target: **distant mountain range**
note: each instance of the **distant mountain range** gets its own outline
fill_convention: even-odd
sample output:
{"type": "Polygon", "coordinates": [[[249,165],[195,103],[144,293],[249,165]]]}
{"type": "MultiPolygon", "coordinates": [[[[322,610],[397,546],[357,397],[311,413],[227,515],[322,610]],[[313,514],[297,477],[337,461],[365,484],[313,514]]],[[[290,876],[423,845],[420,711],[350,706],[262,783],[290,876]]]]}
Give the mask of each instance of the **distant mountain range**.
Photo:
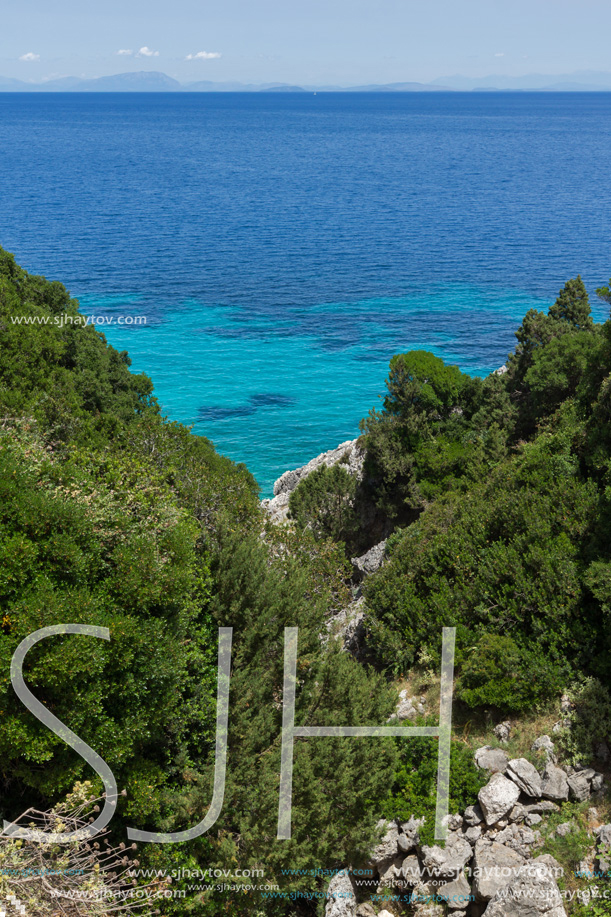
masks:
{"type": "Polygon", "coordinates": [[[320,86],[273,83],[261,84],[203,81],[183,83],[159,71],[141,71],[118,74],[91,79],[68,77],[36,83],[0,77],[0,92],[330,92],[429,92],[454,91],[611,91],[611,72],[593,71],[582,71],[565,75],[549,75],[535,74],[518,77],[495,75],[479,78],[471,78],[458,75],[436,79],[429,83],[405,82],[351,86],[324,85],[320,86]]]}
{"type": "Polygon", "coordinates": [[[431,85],[442,85],[460,91],[480,91],[484,90],[511,91],[611,91],[611,72],[597,71],[579,71],[569,74],[552,75],[534,74],[514,77],[499,75],[491,75],[486,77],[472,78],[456,75],[433,80],[431,85]]]}

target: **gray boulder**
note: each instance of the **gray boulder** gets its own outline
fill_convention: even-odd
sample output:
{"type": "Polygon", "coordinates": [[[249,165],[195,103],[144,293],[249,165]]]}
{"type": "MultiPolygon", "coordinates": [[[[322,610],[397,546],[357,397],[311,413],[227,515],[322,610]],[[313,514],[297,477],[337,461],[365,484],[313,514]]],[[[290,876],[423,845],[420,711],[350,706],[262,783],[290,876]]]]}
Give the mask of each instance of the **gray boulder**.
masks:
{"type": "Polygon", "coordinates": [[[378,890],[394,886],[396,879],[401,877],[401,872],[403,860],[402,856],[397,856],[391,860],[381,861],[377,866],[379,876],[378,885],[378,890]]]}
{"type": "Polygon", "coordinates": [[[364,635],[364,621],[366,609],[364,597],[361,596],[344,608],[340,612],[329,619],[326,625],[330,635],[341,641],[344,650],[358,656],[364,635]]]}
{"type": "Polygon", "coordinates": [[[557,826],[555,832],[557,836],[562,837],[566,837],[572,830],[573,825],[569,822],[565,822],[557,826]]]}
{"type": "Polygon", "coordinates": [[[520,823],[524,822],[525,818],[529,814],[525,806],[521,803],[517,803],[508,815],[508,819],[510,823],[520,823]]]}
{"type": "Polygon", "coordinates": [[[355,917],[357,903],[351,880],[346,870],[343,870],[332,877],[327,889],[327,902],[325,910],[325,917],[355,917]]]}
{"type": "Polygon", "coordinates": [[[462,874],[456,879],[440,887],[437,892],[439,896],[444,898],[447,902],[448,909],[453,911],[466,908],[469,904],[471,897],[471,888],[464,874],[462,874]]]}
{"type": "Polygon", "coordinates": [[[288,519],[290,493],[286,492],[274,497],[270,499],[262,499],[261,504],[262,508],[267,512],[270,517],[272,522],[279,524],[285,523],[288,519]]]}
{"type": "Polygon", "coordinates": [[[532,813],[544,815],[560,811],[560,807],[555,803],[548,799],[543,799],[533,803],[525,804],[524,807],[527,813],[532,813]]]}
{"type": "Polygon", "coordinates": [[[425,713],[425,708],[422,702],[409,697],[407,689],[404,689],[399,693],[396,711],[389,719],[395,719],[404,720],[408,719],[413,720],[419,715],[425,713]]]}
{"type": "Polygon", "coordinates": [[[469,827],[464,831],[464,837],[472,846],[478,841],[482,834],[482,829],[480,825],[469,827]]]}
{"type": "Polygon", "coordinates": [[[472,849],[470,844],[461,836],[454,834],[449,834],[444,849],[437,845],[422,847],[422,861],[425,873],[430,879],[448,879],[453,880],[461,874],[465,866],[472,856],[472,849]]]}
{"type": "Polygon", "coordinates": [[[410,855],[403,860],[401,871],[401,876],[408,885],[416,886],[420,882],[421,876],[421,870],[418,858],[414,855],[410,855]]]}
{"type": "Polygon", "coordinates": [[[488,783],[478,792],[478,799],[485,818],[486,824],[490,826],[496,823],[512,810],[520,795],[520,791],[516,784],[498,773],[493,775],[488,783]]]}
{"type": "Polygon", "coordinates": [[[569,796],[569,786],[567,776],[565,772],[550,761],[546,766],[542,776],[541,787],[541,795],[547,799],[561,801],[566,801],[569,796]]]}
{"type": "Polygon", "coordinates": [[[359,905],[356,909],[356,917],[376,917],[376,913],[371,903],[370,902],[366,902],[359,905]]]}
{"type": "Polygon", "coordinates": [[[542,821],[542,816],[537,813],[528,813],[525,820],[527,826],[532,827],[541,823],[542,821]]]}
{"type": "Polygon", "coordinates": [[[593,768],[589,768],[582,766],[576,766],[574,770],[579,773],[589,781],[590,781],[595,777],[597,772],[593,768]]]}
{"type": "Polygon", "coordinates": [[[477,804],[468,806],[465,810],[463,817],[464,824],[468,826],[474,826],[480,824],[484,819],[484,815],[479,804],[477,804]]]}
{"type": "Polygon", "coordinates": [[[408,843],[409,845],[406,850],[403,846],[399,847],[406,852],[418,845],[420,841],[419,832],[420,828],[425,824],[425,817],[417,818],[411,817],[409,821],[401,824],[400,826],[402,834],[406,836],[406,841],[401,843],[408,843]]]}
{"type": "Polygon", "coordinates": [[[597,871],[606,873],[611,870],[611,824],[606,824],[597,829],[596,858],[595,863],[597,871]]]}
{"type": "Polygon", "coordinates": [[[526,861],[522,855],[498,842],[483,839],[476,844],[473,871],[474,882],[473,889],[476,898],[483,902],[492,898],[497,892],[501,888],[517,875],[518,871],[526,861]]]}
{"type": "Polygon", "coordinates": [[[542,735],[533,742],[531,749],[534,752],[540,752],[544,753],[546,762],[551,761],[556,764],[555,746],[549,735],[542,735]]]}
{"type": "Polygon", "coordinates": [[[568,784],[570,797],[579,803],[589,798],[590,794],[590,781],[587,772],[583,771],[582,772],[578,772],[568,777],[568,784]]]}
{"type": "Polygon", "coordinates": [[[364,554],[359,557],[352,558],[351,562],[354,569],[354,581],[359,582],[365,578],[375,572],[381,567],[385,557],[386,539],[371,548],[364,554]]]}
{"type": "Polygon", "coordinates": [[[445,820],[444,820],[447,825],[449,831],[459,831],[463,826],[463,817],[458,813],[454,814],[449,814],[445,820]]]}
{"type": "Polygon", "coordinates": [[[490,901],[485,912],[485,917],[566,917],[562,898],[554,874],[555,869],[551,864],[555,862],[551,857],[541,856],[524,866],[518,872],[504,887],[500,888],[490,901]]]}
{"type": "Polygon", "coordinates": [[[494,773],[503,773],[507,767],[509,759],[505,752],[501,749],[496,749],[490,746],[484,746],[476,750],[474,758],[476,764],[480,769],[484,769],[494,773]]]}
{"type": "Polygon", "coordinates": [[[513,824],[497,833],[495,840],[496,842],[515,851],[525,858],[531,857],[531,848],[540,845],[541,840],[539,832],[535,831],[530,827],[526,825],[521,825],[513,824]]]}
{"type": "Polygon", "coordinates": [[[384,833],[381,839],[372,852],[370,856],[370,863],[380,876],[386,872],[397,856],[399,852],[398,843],[398,826],[393,822],[381,820],[377,825],[378,829],[382,829],[384,833]]]}
{"type": "Polygon", "coordinates": [[[539,798],[542,791],[542,783],[541,778],[535,767],[525,758],[511,759],[507,765],[506,776],[514,782],[522,792],[529,796],[539,798]]]}
{"type": "Polygon", "coordinates": [[[398,848],[401,853],[408,853],[413,850],[416,845],[415,840],[410,836],[402,833],[398,835],[397,844],[398,842],[398,848]]]}
{"type": "Polygon", "coordinates": [[[601,774],[596,774],[591,782],[591,792],[596,793],[600,792],[604,789],[605,785],[604,776],[601,774]]]}

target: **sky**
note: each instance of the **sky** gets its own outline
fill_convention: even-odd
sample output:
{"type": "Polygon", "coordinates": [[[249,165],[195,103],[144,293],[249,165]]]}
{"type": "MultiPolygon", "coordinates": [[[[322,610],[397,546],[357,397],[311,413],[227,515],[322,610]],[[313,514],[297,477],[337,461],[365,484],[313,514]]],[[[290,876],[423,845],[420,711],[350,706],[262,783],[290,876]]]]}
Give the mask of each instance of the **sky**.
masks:
{"type": "Polygon", "coordinates": [[[569,73],[579,70],[610,70],[611,3],[607,0],[109,0],[93,3],[82,0],[21,0],[4,4],[0,37],[0,76],[36,81],[70,75],[89,78],[127,71],[160,70],[184,82],[199,80],[351,85],[400,81],[426,81],[452,74],[471,76],[569,73]]]}

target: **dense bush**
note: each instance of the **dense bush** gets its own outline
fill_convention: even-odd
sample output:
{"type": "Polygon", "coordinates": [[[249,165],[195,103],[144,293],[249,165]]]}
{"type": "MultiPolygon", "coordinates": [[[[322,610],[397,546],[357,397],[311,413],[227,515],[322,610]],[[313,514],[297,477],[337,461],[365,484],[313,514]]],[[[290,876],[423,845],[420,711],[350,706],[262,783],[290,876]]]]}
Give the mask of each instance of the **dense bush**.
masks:
{"type": "Polygon", "coordinates": [[[573,764],[591,760],[596,753],[598,744],[611,738],[611,694],[607,686],[594,677],[582,676],[570,686],[566,694],[572,705],[564,718],[564,728],[559,736],[565,759],[573,764]]]}
{"type": "Polygon", "coordinates": [[[351,541],[356,533],[358,521],[354,503],[357,487],[356,479],[345,470],[339,463],[330,467],[323,465],[307,476],[290,495],[289,504],[290,517],[302,528],[308,528],[319,537],[329,536],[337,541],[351,541]]]}
{"type": "MultiPolygon", "coordinates": [[[[420,831],[421,843],[434,844],[434,834],[437,782],[438,756],[438,740],[433,738],[417,738],[395,739],[399,761],[392,786],[383,802],[382,813],[385,818],[406,821],[411,817],[425,818],[425,824],[420,831]]],[[[466,807],[477,802],[477,793],[488,780],[484,772],[480,771],[474,763],[472,750],[466,745],[454,739],[451,744],[450,763],[449,813],[463,813],[466,807]]]]}
{"type": "Polygon", "coordinates": [[[565,673],[561,665],[552,663],[537,647],[531,648],[519,647],[511,637],[488,633],[483,635],[464,655],[460,676],[456,686],[455,696],[469,707],[495,707],[504,712],[522,713],[533,709],[537,703],[559,693],[563,686],[565,673]]]}

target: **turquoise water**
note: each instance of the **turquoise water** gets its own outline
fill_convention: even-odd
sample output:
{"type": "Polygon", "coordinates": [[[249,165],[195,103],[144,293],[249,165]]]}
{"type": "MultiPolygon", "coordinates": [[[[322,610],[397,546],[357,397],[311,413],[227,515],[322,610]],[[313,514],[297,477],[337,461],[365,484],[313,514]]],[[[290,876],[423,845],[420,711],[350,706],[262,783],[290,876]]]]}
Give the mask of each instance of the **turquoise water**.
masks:
{"type": "Polygon", "coordinates": [[[134,369],[149,373],[165,413],[211,438],[220,451],[249,465],[267,495],[279,474],[358,434],[359,420],[380,403],[389,359],[395,352],[426,347],[469,372],[482,374],[501,366],[514,344],[514,331],[528,307],[547,308],[567,279],[581,272],[590,291],[609,281],[611,263],[611,94],[550,93],[144,94],[1,94],[0,99],[0,242],[27,270],[63,281],[87,312],[107,317],[146,315],[147,325],[98,324],[113,345],[130,351],[134,369]]]}
{"type": "MultiPolygon", "coordinates": [[[[221,452],[247,464],[257,478],[265,495],[269,495],[274,480],[286,469],[300,465],[321,451],[358,435],[359,420],[380,403],[390,356],[402,350],[426,348],[473,374],[482,375],[498,367],[512,346],[514,328],[528,307],[547,309],[551,301],[512,291],[494,292],[456,286],[444,287],[409,297],[367,300],[354,303],[322,303],[309,308],[311,327],[298,334],[291,313],[280,321],[235,308],[190,301],[169,310],[146,328],[97,325],[117,348],[130,350],[134,370],[150,373],[165,414],[193,426],[194,431],[210,437],[221,452]]],[[[115,295],[111,297],[81,296],[81,307],[87,313],[112,318],[144,312],[140,297],[115,295]]]]}

